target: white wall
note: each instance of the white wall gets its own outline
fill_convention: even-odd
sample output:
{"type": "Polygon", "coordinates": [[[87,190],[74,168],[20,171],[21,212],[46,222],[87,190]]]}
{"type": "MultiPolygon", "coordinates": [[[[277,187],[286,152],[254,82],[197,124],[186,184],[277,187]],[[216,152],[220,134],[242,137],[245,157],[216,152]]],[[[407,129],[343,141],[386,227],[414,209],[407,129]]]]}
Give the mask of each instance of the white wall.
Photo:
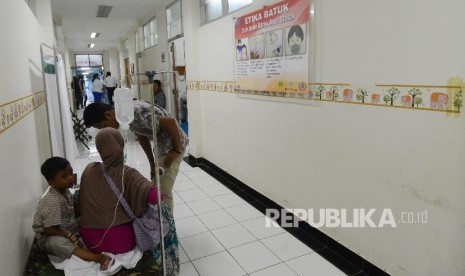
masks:
{"type": "MultiPolygon", "coordinates": [[[[397,220],[402,212],[428,210],[428,224],[398,224],[396,228],[319,228],[323,232],[382,269],[393,275],[465,275],[465,267],[462,263],[465,256],[465,170],[465,138],[464,115],[446,117],[445,113],[360,105],[350,105],[327,102],[301,101],[224,93],[189,91],[189,107],[190,145],[191,154],[197,157],[204,157],[243,182],[286,208],[320,209],[391,208],[397,220]]],[[[435,1],[365,1],[321,0],[316,3],[316,82],[357,83],[367,85],[385,83],[446,85],[449,77],[465,77],[465,53],[463,49],[465,18],[465,1],[451,0],[446,3],[435,1]]],[[[233,70],[233,20],[230,16],[198,28],[198,38],[186,33],[186,45],[194,45],[198,51],[187,50],[188,81],[234,81],[233,70]]],[[[241,16],[252,9],[248,9],[232,16],[241,16]]]]}
{"type": "MultiPolygon", "coordinates": [[[[170,0],[165,0],[139,20],[139,26],[134,26],[133,30],[125,34],[121,41],[128,39],[129,43],[129,48],[128,55],[130,62],[136,64],[136,54],[134,32],[141,26],[142,26],[148,22],[154,17],[156,18],[158,34],[158,42],[156,45],[146,49],[141,52],[141,64],[139,64],[140,72],[138,73],[143,73],[147,71],[155,71],[160,72],[169,70],[170,58],[171,53],[168,47],[166,28],[166,7],[174,2],[170,0]],[[162,60],[162,55],[165,55],[165,61],[162,60]]],[[[171,91],[168,91],[169,85],[169,75],[156,74],[155,79],[161,80],[167,96],[167,107],[168,111],[172,112],[174,108],[174,100],[171,91]]],[[[153,86],[145,84],[140,86],[141,99],[150,101],[151,95],[150,95],[152,87],[153,86]]],[[[139,88],[135,85],[132,89],[134,94],[137,95],[137,91],[134,91],[139,88]]],[[[144,76],[140,76],[140,80],[146,82],[148,79],[144,76]]],[[[124,66],[123,57],[121,60],[121,69],[124,66]]],[[[184,29],[186,29],[186,24],[184,24],[184,29]]]]}
{"type": "MultiPolygon", "coordinates": [[[[0,266],[2,270],[1,275],[23,275],[24,270],[31,244],[33,240],[32,217],[39,198],[43,192],[46,184],[40,172],[40,166],[44,160],[50,156],[49,141],[45,105],[41,106],[26,116],[4,132],[0,134],[0,174],[2,178],[0,188],[0,216],[2,220],[0,227],[1,236],[0,243],[3,249],[0,253],[0,266]]],[[[50,0],[37,1],[39,20],[33,15],[25,1],[4,0],[0,12],[0,27],[3,39],[0,55],[2,62],[0,69],[0,106],[43,90],[43,83],[41,70],[40,43],[44,42],[49,45],[53,45],[53,27],[51,17],[47,17],[51,12],[50,0]]]]}
{"type": "MultiPolygon", "coordinates": [[[[200,13],[200,6],[197,1],[184,0],[182,3],[182,10],[185,44],[186,76],[186,80],[190,81],[202,79],[200,67],[202,63],[199,54],[200,45],[199,41],[200,13]]],[[[196,157],[202,157],[203,153],[203,127],[204,123],[203,118],[203,108],[200,93],[192,93],[188,91],[187,96],[188,119],[189,125],[189,154],[190,154],[196,157]]]]}
{"type": "MultiPolygon", "coordinates": [[[[158,44],[152,47],[145,49],[142,53],[141,66],[142,72],[149,71],[157,71],[157,72],[169,70],[169,60],[170,52],[168,46],[166,28],[166,6],[173,2],[170,0],[165,0],[140,20],[141,25],[144,25],[154,17],[156,18],[158,34],[158,44]],[[162,53],[165,57],[165,61],[162,61],[162,53]]],[[[141,88],[142,99],[150,101],[151,97],[152,85],[143,85],[141,88]]],[[[172,100],[170,96],[170,91],[165,91],[167,95],[167,106],[170,106],[172,100]]],[[[164,85],[169,81],[163,81],[163,75],[157,74],[154,79],[160,79],[164,85]]],[[[147,80],[147,78],[142,75],[141,80],[147,80]]],[[[168,77],[166,74],[166,80],[168,77]]]]}
{"type": "Polygon", "coordinates": [[[110,71],[111,72],[113,77],[118,81],[122,79],[121,76],[119,65],[119,53],[117,49],[115,48],[114,48],[107,51],[105,52],[108,52],[109,65],[106,65],[110,67],[108,69],[106,66],[106,71],[110,71]]]}

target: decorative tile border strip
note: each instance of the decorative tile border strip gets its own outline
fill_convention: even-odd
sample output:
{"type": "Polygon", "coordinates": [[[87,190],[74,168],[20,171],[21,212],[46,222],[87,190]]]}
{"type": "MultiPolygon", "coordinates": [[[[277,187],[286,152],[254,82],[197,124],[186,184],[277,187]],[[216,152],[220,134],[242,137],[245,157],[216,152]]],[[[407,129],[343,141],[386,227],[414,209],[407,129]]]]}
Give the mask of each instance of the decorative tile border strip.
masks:
{"type": "Polygon", "coordinates": [[[219,92],[223,92],[234,93],[235,91],[235,82],[231,81],[187,81],[186,84],[186,88],[189,90],[201,90],[219,92]]]}
{"type": "Polygon", "coordinates": [[[451,113],[460,113],[463,105],[463,90],[465,84],[462,79],[454,81],[458,84],[445,86],[433,85],[407,84],[377,84],[371,87],[367,87],[341,83],[319,83],[309,84],[310,90],[305,93],[293,93],[244,90],[235,91],[235,81],[187,81],[186,85],[188,90],[195,91],[206,91],[235,93],[276,97],[297,98],[319,101],[386,107],[402,108],[420,110],[437,111],[451,113]]]}
{"type": "Polygon", "coordinates": [[[0,135],[4,132],[9,128],[18,122],[27,115],[29,114],[41,105],[45,103],[45,94],[43,90],[34,94],[15,100],[11,102],[0,105],[0,135]]]}

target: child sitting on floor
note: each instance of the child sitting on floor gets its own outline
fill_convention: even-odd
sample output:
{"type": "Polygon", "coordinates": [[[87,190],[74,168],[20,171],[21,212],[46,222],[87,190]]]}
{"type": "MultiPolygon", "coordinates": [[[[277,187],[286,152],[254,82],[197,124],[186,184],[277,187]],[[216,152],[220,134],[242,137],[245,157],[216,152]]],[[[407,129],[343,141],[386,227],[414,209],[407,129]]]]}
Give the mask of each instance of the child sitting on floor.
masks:
{"type": "Polygon", "coordinates": [[[93,261],[100,264],[100,269],[105,270],[109,267],[110,260],[108,256],[101,254],[96,254],[84,248],[77,235],[78,223],[75,218],[73,197],[68,189],[72,187],[74,180],[73,170],[70,164],[66,159],[59,157],[51,157],[44,162],[41,167],[41,172],[46,179],[50,187],[46,194],[40,200],[35,214],[32,228],[36,234],[36,238],[39,248],[50,254],[57,256],[63,259],[67,259],[74,255],[86,261],[93,261]]]}

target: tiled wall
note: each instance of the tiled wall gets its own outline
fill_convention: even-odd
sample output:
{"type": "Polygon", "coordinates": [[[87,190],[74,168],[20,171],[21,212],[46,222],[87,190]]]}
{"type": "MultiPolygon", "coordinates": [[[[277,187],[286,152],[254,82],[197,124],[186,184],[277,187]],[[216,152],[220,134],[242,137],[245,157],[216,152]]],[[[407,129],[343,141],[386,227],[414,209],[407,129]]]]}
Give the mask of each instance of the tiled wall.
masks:
{"type": "Polygon", "coordinates": [[[34,110],[41,105],[45,103],[45,94],[43,90],[32,95],[24,97],[20,99],[15,100],[11,102],[0,105],[0,134],[2,134],[8,129],[23,118],[29,114],[34,110]]]}
{"type": "Polygon", "coordinates": [[[187,81],[187,89],[193,91],[205,91],[235,93],[269,96],[280,97],[289,97],[328,102],[367,105],[383,107],[406,108],[414,110],[423,110],[453,113],[460,113],[463,105],[463,89],[461,85],[442,85],[377,84],[372,87],[365,87],[342,83],[317,83],[309,85],[310,90],[305,93],[288,93],[245,90],[235,90],[235,82],[231,81],[187,81]]]}

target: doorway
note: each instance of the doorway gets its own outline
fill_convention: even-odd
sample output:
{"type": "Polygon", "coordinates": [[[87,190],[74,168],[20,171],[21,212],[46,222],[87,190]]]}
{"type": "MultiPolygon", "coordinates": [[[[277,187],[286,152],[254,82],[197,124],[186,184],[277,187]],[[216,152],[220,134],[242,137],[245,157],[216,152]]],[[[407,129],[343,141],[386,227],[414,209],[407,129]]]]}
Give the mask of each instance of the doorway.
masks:
{"type": "Polygon", "coordinates": [[[93,75],[95,74],[99,74],[101,79],[103,75],[103,67],[101,66],[85,67],[79,66],[81,67],[76,67],[72,68],[73,76],[79,76],[81,73],[84,77],[84,88],[86,92],[87,99],[85,99],[84,107],[85,106],[94,102],[94,98],[92,92],[92,83],[93,75]]]}
{"type": "Polygon", "coordinates": [[[125,74],[124,79],[125,85],[127,88],[131,88],[131,78],[130,65],[129,58],[125,58],[124,61],[124,68],[125,74]]]}

